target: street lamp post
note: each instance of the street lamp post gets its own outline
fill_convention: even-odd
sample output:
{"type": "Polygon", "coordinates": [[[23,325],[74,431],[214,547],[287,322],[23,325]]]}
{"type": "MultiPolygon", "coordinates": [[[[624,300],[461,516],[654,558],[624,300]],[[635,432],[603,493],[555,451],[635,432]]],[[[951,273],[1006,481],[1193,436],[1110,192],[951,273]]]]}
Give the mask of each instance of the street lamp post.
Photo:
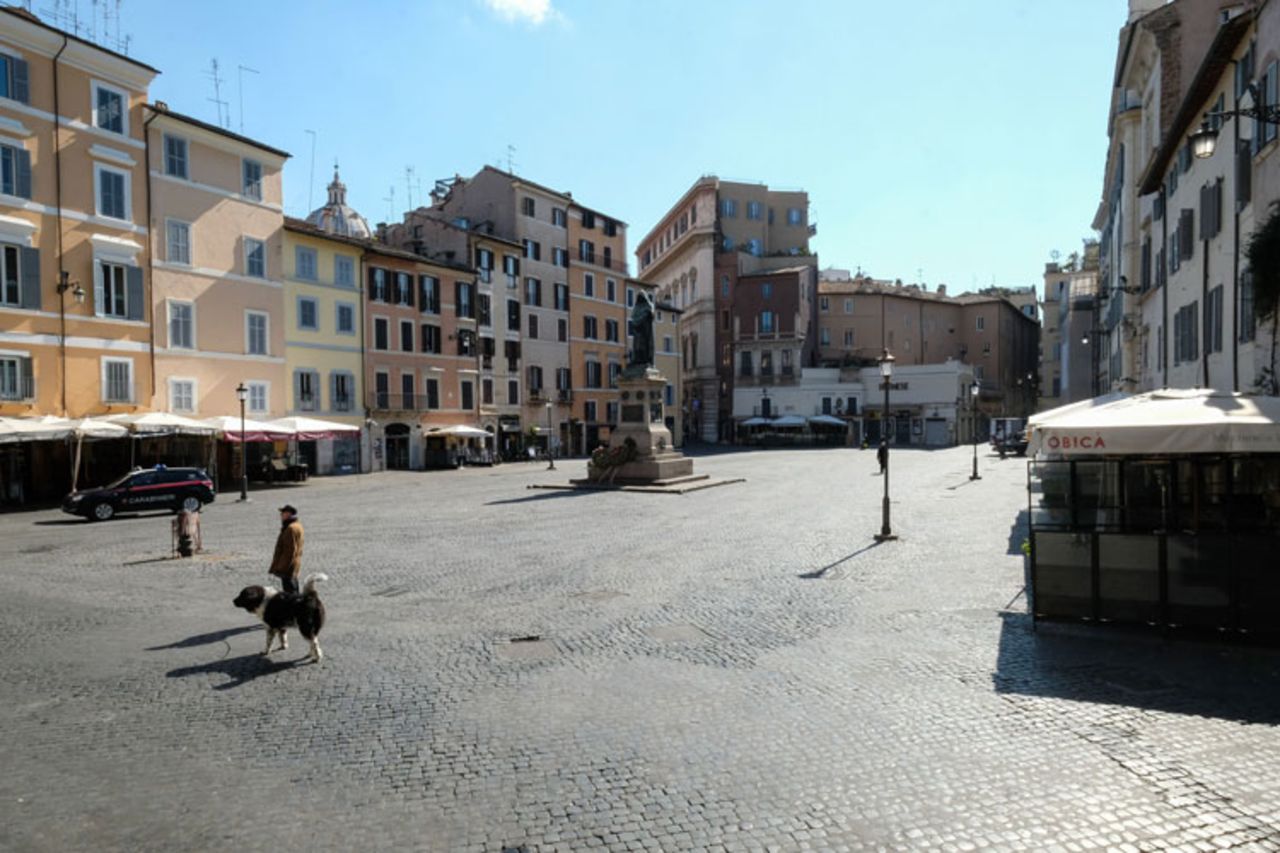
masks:
{"type": "Polygon", "coordinates": [[[970,395],[971,397],[971,427],[973,446],[973,466],[971,475],[969,479],[972,481],[981,479],[978,470],[977,452],[978,446],[977,419],[978,415],[977,410],[977,406],[980,389],[979,383],[975,381],[971,385],[970,395]]]}
{"type": "Polygon", "coordinates": [[[552,417],[553,403],[548,401],[545,406],[547,414],[547,451],[549,463],[546,470],[555,470],[554,456],[552,450],[552,417]]]}
{"type": "Polygon", "coordinates": [[[880,533],[874,537],[877,542],[896,540],[898,537],[892,533],[890,521],[889,472],[889,447],[888,442],[890,387],[894,358],[886,347],[879,362],[884,391],[884,405],[882,417],[881,439],[884,443],[885,455],[883,478],[884,482],[884,491],[882,505],[882,525],[880,533]]]}
{"type": "Polygon", "coordinates": [[[245,440],[246,436],[245,419],[245,408],[248,391],[242,381],[235,390],[240,404],[241,427],[240,436],[240,484],[241,492],[239,501],[248,502],[248,480],[247,476],[245,440]]]}

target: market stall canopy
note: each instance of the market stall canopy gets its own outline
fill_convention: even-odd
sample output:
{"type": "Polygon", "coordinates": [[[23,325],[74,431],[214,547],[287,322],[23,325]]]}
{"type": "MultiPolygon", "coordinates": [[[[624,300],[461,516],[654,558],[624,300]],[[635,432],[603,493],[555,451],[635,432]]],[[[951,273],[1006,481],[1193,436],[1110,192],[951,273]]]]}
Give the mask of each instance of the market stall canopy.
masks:
{"type": "Polygon", "coordinates": [[[214,427],[200,421],[180,415],[163,412],[148,412],[111,416],[107,420],[125,427],[134,435],[174,434],[209,435],[216,431],[214,427]]]}
{"type": "Polygon", "coordinates": [[[265,422],[268,426],[289,432],[299,440],[311,440],[331,438],[340,433],[357,433],[361,430],[359,426],[298,416],[280,418],[265,422]]]}
{"type": "Polygon", "coordinates": [[[844,427],[846,426],[845,420],[829,415],[824,414],[811,417],[808,420],[810,424],[816,424],[820,425],[844,427]]]}
{"type": "Polygon", "coordinates": [[[772,420],[771,425],[775,427],[787,428],[792,427],[803,427],[806,423],[806,418],[796,415],[786,415],[772,420]]]}
{"type": "Polygon", "coordinates": [[[71,434],[70,422],[64,419],[45,416],[40,418],[12,418],[0,417],[0,443],[9,443],[27,441],[55,440],[65,438],[71,434]]]}
{"type": "Polygon", "coordinates": [[[1123,392],[1113,392],[1093,398],[1081,400],[1031,415],[1028,419],[1028,428],[1033,427],[1054,419],[1092,409],[1123,399],[1128,398],[1130,394],[1123,392]]]}
{"type": "Polygon", "coordinates": [[[1151,455],[1174,455],[1220,453],[1280,453],[1280,397],[1253,396],[1209,389],[1164,389],[1128,396],[1099,405],[1089,406],[1032,423],[1029,452],[1062,456],[1151,455]]]}
{"type": "Polygon", "coordinates": [[[480,438],[480,437],[487,438],[492,434],[485,430],[470,426],[460,424],[443,427],[438,427],[428,430],[427,435],[442,435],[469,438],[473,437],[480,438]]]}
{"type": "Polygon", "coordinates": [[[770,419],[754,416],[747,419],[742,422],[742,426],[760,426],[767,425],[771,423],[770,419]]]}
{"type": "Polygon", "coordinates": [[[78,438],[101,439],[119,438],[126,437],[129,433],[128,429],[121,425],[102,418],[85,417],[66,421],[66,425],[72,435],[78,438]]]}
{"type": "MultiPolygon", "coordinates": [[[[295,437],[295,433],[273,424],[249,419],[244,419],[243,424],[244,440],[255,442],[282,440],[295,437]]],[[[217,416],[204,419],[202,423],[221,433],[226,441],[241,442],[242,420],[237,416],[217,416]]]]}

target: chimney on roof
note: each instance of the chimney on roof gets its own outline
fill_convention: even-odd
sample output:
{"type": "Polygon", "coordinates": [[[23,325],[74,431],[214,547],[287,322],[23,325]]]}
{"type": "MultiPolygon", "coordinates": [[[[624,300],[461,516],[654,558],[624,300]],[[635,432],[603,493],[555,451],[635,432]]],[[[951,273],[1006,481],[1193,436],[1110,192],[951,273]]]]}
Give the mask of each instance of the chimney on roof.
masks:
{"type": "Polygon", "coordinates": [[[159,100],[155,102],[154,106],[157,111],[164,112],[169,112],[169,106],[167,102],[159,100]]]}
{"type": "Polygon", "coordinates": [[[947,296],[947,289],[945,283],[939,283],[937,287],[936,291],[939,296],[947,296]]]}

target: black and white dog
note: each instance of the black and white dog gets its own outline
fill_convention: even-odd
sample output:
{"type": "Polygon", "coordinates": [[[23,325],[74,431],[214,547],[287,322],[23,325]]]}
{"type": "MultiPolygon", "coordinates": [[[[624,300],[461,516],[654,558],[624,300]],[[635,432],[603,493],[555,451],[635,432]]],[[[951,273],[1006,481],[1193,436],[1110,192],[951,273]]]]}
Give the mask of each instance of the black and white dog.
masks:
{"type": "Polygon", "coordinates": [[[267,639],[262,655],[270,654],[273,637],[279,635],[279,650],[287,649],[286,628],[295,627],[310,644],[310,657],[318,664],[322,658],[322,651],[318,643],[318,636],[323,626],[326,610],[315,589],[316,584],[329,578],[324,574],[316,574],[306,580],[301,594],[282,592],[274,588],[256,585],[245,587],[233,601],[233,605],[244,609],[259,618],[266,625],[267,639]]]}

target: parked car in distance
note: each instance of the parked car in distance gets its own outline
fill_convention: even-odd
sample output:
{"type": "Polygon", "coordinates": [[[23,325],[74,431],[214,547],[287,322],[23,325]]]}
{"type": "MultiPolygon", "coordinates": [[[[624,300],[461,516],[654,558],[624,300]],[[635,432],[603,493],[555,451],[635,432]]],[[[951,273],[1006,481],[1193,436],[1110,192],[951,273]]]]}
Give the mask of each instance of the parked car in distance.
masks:
{"type": "Polygon", "coordinates": [[[205,504],[213,502],[216,496],[213,481],[202,468],[171,468],[159,465],[151,469],[135,469],[105,487],[74,491],[63,499],[62,510],[67,513],[81,516],[93,521],[105,521],[122,512],[158,509],[197,511],[205,504]]]}

